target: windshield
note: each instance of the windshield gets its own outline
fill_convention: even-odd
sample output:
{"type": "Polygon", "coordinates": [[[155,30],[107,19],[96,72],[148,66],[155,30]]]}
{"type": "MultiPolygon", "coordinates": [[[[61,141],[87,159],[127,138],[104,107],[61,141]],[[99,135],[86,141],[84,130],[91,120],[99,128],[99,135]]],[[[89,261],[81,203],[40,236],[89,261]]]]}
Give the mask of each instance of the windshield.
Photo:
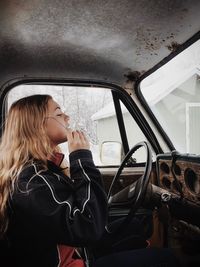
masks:
{"type": "Polygon", "coordinates": [[[171,140],[175,148],[182,153],[189,153],[200,154],[200,122],[199,124],[200,116],[200,42],[199,40],[193,44],[146,78],[140,83],[140,89],[146,101],[162,127],[171,140]]]}

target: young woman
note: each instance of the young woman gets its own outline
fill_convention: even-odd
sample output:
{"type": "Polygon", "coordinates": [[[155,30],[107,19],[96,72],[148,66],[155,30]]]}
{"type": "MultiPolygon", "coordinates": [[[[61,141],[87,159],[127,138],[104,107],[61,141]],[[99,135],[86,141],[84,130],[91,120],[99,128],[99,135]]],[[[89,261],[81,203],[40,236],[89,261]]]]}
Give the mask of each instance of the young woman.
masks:
{"type": "Polygon", "coordinates": [[[88,140],[82,132],[69,129],[69,116],[63,113],[59,105],[49,95],[34,95],[19,100],[12,105],[9,111],[0,147],[0,187],[2,194],[0,200],[0,222],[2,235],[7,229],[7,236],[13,252],[16,264],[20,266],[83,266],[83,262],[78,257],[72,247],[90,244],[100,239],[105,227],[107,215],[107,198],[102,186],[101,177],[93,162],[88,140]],[[63,155],[58,152],[58,144],[68,141],[70,168],[71,177],[66,176],[61,166],[63,155]]]}
{"type": "MultiPolygon", "coordinates": [[[[10,254],[8,259],[12,259],[12,266],[29,267],[82,267],[86,265],[79,256],[75,247],[84,247],[91,246],[99,241],[104,231],[107,219],[107,199],[102,184],[100,173],[94,165],[89,147],[89,143],[83,132],[73,131],[69,128],[69,116],[63,113],[59,105],[49,95],[33,95],[19,100],[12,105],[8,114],[0,146],[0,230],[1,236],[6,236],[10,247],[10,254]],[[62,167],[63,155],[59,152],[58,144],[68,141],[70,172],[70,177],[66,175],[66,169],[62,167]]],[[[143,266],[168,266],[176,266],[171,253],[156,250],[144,249],[119,253],[110,256],[106,256],[96,260],[93,265],[95,267],[118,266],[122,267],[143,266]]]]}

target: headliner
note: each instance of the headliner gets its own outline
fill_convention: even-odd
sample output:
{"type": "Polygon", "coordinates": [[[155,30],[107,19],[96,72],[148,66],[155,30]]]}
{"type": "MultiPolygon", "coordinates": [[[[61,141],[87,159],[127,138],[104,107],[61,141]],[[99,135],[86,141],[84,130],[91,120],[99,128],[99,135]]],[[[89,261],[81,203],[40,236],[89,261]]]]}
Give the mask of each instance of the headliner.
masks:
{"type": "Polygon", "coordinates": [[[171,53],[172,46],[183,43],[200,30],[200,0],[194,0],[113,0],[8,0],[1,0],[0,5],[0,86],[9,80],[20,77],[41,77],[94,79],[110,82],[121,85],[126,79],[125,75],[133,71],[145,72],[171,53]]]}

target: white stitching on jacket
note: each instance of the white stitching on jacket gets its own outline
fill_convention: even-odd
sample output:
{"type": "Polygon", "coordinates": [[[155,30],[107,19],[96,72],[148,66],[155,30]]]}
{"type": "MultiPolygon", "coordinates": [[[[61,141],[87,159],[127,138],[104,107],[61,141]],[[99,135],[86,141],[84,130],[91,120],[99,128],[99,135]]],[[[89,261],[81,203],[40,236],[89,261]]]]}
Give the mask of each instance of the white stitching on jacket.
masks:
{"type": "Polygon", "coordinates": [[[90,198],[90,184],[91,180],[90,179],[84,170],[82,165],[80,159],[78,159],[78,162],[83,172],[83,173],[89,182],[88,187],[88,191],[86,192],[88,192],[86,197],[86,201],[84,203],[81,211],[79,209],[75,209],[73,213],[73,215],[78,211],[80,211],[82,213],[83,213],[86,205],[90,198]]]}
{"type": "MultiPolygon", "coordinates": [[[[83,172],[83,173],[89,182],[88,187],[86,199],[81,210],[77,208],[77,209],[74,210],[73,215],[72,217],[71,215],[72,211],[72,207],[70,203],[69,202],[65,200],[66,201],[61,201],[57,200],[57,199],[54,194],[53,190],[51,186],[45,178],[45,177],[40,174],[40,170],[38,173],[36,165],[33,163],[32,165],[34,168],[36,175],[43,179],[43,180],[47,185],[51,192],[53,198],[56,203],[60,205],[63,204],[67,204],[69,207],[69,218],[72,219],[76,212],[79,211],[81,213],[83,213],[86,205],[90,198],[90,181],[91,181],[87,174],[85,172],[82,166],[80,159],[78,161],[81,168],[83,172]]],[[[35,175],[34,176],[35,178],[35,175]]]]}
{"type": "Polygon", "coordinates": [[[42,178],[45,183],[46,183],[50,190],[53,198],[56,203],[59,204],[67,204],[69,207],[70,212],[69,214],[69,218],[72,219],[74,219],[70,216],[72,209],[72,208],[69,202],[67,201],[61,201],[57,200],[53,192],[53,190],[49,183],[47,181],[37,170],[36,166],[33,164],[35,172],[40,178],[42,178]]]}

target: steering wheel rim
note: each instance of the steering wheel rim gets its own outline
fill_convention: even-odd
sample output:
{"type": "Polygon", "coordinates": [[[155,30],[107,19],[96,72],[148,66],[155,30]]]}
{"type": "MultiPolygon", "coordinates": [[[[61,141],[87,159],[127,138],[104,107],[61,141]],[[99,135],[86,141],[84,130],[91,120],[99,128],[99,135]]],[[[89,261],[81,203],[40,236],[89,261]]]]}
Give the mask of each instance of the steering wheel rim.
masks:
{"type": "MultiPolygon", "coordinates": [[[[124,219],[120,225],[116,231],[115,229],[115,233],[121,231],[122,228],[130,222],[135,213],[141,205],[142,203],[149,183],[151,170],[152,166],[152,155],[151,151],[150,146],[146,141],[142,141],[133,146],[126,155],[119,168],[115,176],[114,177],[109,189],[108,194],[108,202],[112,203],[112,193],[114,186],[116,182],[119,178],[122,171],[128,161],[131,157],[139,148],[144,147],[146,150],[146,160],[144,174],[137,180],[136,184],[135,189],[132,194],[131,199],[134,199],[134,205],[132,202],[132,205],[128,214],[125,219],[124,219]]],[[[129,191],[131,190],[131,186],[129,186],[129,191]]]]}

